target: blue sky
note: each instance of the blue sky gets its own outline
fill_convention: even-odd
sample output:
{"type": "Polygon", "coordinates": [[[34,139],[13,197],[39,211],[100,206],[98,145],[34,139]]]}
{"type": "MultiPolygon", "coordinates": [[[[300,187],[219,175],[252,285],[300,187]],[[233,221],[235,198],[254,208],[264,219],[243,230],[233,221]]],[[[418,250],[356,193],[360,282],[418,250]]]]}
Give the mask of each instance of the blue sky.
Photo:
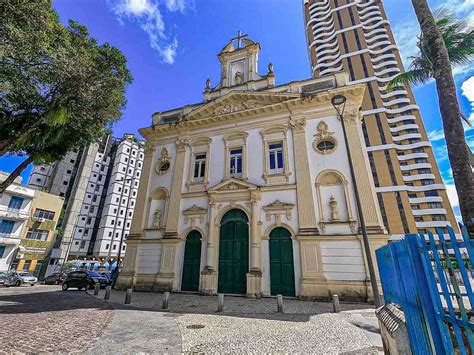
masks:
{"type": "MultiPolygon", "coordinates": [[[[100,43],[109,42],[123,52],[128,59],[128,65],[134,77],[134,81],[127,90],[127,106],[123,113],[123,118],[114,128],[115,135],[120,136],[126,132],[136,133],[139,128],[149,125],[151,113],[201,101],[206,79],[210,78],[214,85],[219,79],[219,65],[216,56],[220,50],[240,29],[262,45],[259,61],[261,72],[265,72],[268,62],[274,63],[277,83],[307,78],[311,75],[306,46],[302,5],[302,0],[54,0],[53,4],[63,22],[73,19],[88,27],[91,35],[97,38],[100,43]]],[[[428,132],[452,201],[456,198],[446,154],[434,83],[415,88],[415,93],[428,132]]],[[[419,31],[410,0],[385,0],[384,4],[403,57],[416,54],[416,35],[419,31]]],[[[464,113],[474,119],[474,78],[467,80],[474,75],[473,65],[456,69],[456,82],[459,90],[458,95],[464,113]]],[[[459,17],[466,18],[474,24],[474,0],[437,0],[429,3],[434,10],[444,4],[459,17]]],[[[0,170],[12,171],[21,159],[16,157],[2,157],[0,161],[0,170]]],[[[467,132],[469,142],[474,149],[474,130],[467,132]]],[[[31,168],[21,174],[26,182],[31,168]]]]}

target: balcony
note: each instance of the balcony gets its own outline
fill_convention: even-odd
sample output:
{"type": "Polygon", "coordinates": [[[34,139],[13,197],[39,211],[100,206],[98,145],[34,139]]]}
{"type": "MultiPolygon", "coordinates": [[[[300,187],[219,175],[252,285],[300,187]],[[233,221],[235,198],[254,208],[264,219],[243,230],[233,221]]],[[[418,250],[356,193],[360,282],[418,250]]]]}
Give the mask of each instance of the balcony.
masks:
{"type": "Polygon", "coordinates": [[[18,221],[23,221],[29,218],[29,212],[22,209],[17,209],[9,208],[6,206],[0,206],[0,218],[4,219],[8,219],[18,221]]]}
{"type": "Polygon", "coordinates": [[[17,245],[20,243],[21,239],[19,236],[12,233],[1,233],[0,231],[0,241],[2,244],[13,245],[17,245]]]}

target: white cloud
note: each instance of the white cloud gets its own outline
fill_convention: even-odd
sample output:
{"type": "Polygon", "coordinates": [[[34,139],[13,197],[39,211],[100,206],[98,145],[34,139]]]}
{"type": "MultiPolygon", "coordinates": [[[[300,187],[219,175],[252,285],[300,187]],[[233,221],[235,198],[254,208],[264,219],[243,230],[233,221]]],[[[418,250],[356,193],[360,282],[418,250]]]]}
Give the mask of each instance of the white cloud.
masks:
{"type": "MultiPolygon", "coordinates": [[[[417,56],[418,52],[418,47],[416,46],[418,38],[417,37],[420,32],[420,28],[418,22],[414,19],[396,24],[392,27],[402,60],[407,70],[412,60],[408,57],[417,56]]],[[[433,5],[433,12],[442,9],[446,9],[457,18],[464,19],[469,25],[474,26],[474,0],[443,0],[433,5]]],[[[453,75],[464,74],[470,69],[469,65],[466,65],[453,68],[453,75]]]]}
{"type": "Polygon", "coordinates": [[[443,139],[444,139],[444,133],[442,129],[438,130],[435,130],[428,132],[428,139],[432,142],[437,141],[443,139]]]}
{"type": "Polygon", "coordinates": [[[184,12],[187,6],[187,4],[186,0],[166,0],[166,6],[169,11],[177,11],[184,12]]]}
{"type": "Polygon", "coordinates": [[[445,184],[446,188],[446,192],[448,196],[449,200],[454,211],[455,215],[458,220],[462,220],[460,215],[459,212],[459,201],[456,189],[454,183],[449,183],[451,184],[445,184]]]}
{"type": "Polygon", "coordinates": [[[464,96],[470,101],[471,105],[471,112],[469,118],[469,120],[474,120],[474,76],[471,76],[471,77],[464,81],[461,86],[461,91],[464,96]]]}
{"type": "MultiPolygon", "coordinates": [[[[166,28],[160,7],[164,3],[159,0],[108,0],[108,5],[122,24],[127,20],[138,24],[148,36],[152,48],[158,51],[164,62],[169,64],[173,64],[177,55],[178,41],[176,38],[171,39],[169,34],[166,33],[166,28]]],[[[164,5],[168,11],[178,11],[183,12],[187,7],[189,0],[165,0],[164,5]]]]}

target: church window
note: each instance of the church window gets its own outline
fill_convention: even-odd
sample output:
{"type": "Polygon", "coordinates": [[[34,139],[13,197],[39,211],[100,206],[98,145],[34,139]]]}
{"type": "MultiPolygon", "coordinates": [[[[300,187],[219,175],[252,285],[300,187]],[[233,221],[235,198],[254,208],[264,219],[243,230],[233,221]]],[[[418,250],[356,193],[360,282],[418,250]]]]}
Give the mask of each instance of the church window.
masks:
{"type": "Polygon", "coordinates": [[[242,175],[242,148],[239,148],[235,149],[231,149],[230,152],[230,176],[235,177],[241,177],[242,175]]]}
{"type": "Polygon", "coordinates": [[[281,143],[274,143],[269,145],[269,164],[270,172],[273,173],[282,173],[284,168],[283,163],[283,144],[281,143]]]}
{"type": "Polygon", "coordinates": [[[194,173],[193,178],[194,176],[194,181],[203,181],[205,176],[206,158],[206,154],[204,153],[200,153],[202,154],[197,154],[195,157],[194,169],[194,173]]]}
{"type": "Polygon", "coordinates": [[[324,140],[320,142],[319,142],[316,146],[319,151],[324,153],[332,151],[335,147],[335,143],[333,141],[329,140],[324,140]]]}

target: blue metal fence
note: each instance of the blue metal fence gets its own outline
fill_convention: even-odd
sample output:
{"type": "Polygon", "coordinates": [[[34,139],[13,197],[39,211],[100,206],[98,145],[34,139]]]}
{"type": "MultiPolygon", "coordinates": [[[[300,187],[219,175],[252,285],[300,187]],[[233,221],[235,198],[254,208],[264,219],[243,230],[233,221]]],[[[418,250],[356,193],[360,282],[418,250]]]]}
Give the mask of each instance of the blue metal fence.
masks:
{"type": "Polygon", "coordinates": [[[437,229],[437,238],[429,231],[427,236],[420,234],[407,234],[403,240],[389,244],[377,250],[376,253],[385,302],[391,302],[399,305],[404,311],[413,354],[438,354],[451,353],[470,354],[474,349],[474,323],[472,319],[474,300],[472,290],[474,284],[472,262],[474,254],[473,244],[465,228],[461,225],[462,239],[457,239],[453,229],[448,227],[448,241],[441,229],[437,229]]]}

